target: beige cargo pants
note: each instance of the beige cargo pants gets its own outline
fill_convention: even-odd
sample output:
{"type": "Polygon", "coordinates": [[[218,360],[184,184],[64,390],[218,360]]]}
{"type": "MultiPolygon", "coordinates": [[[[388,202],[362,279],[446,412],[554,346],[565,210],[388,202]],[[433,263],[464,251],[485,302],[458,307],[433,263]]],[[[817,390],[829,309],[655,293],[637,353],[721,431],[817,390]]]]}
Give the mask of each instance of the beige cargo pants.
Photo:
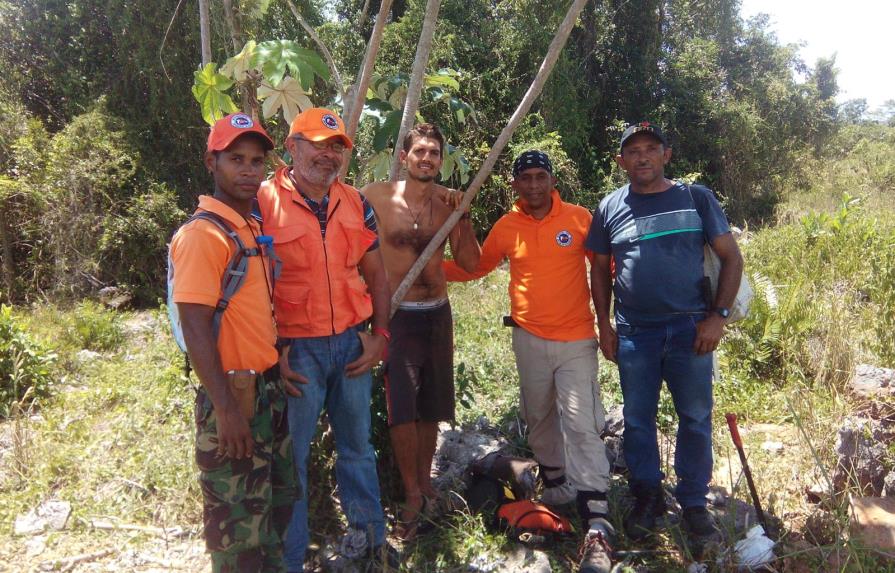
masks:
{"type": "MultiPolygon", "coordinates": [[[[597,342],[595,338],[568,342],[547,340],[534,335],[519,327],[513,327],[512,340],[520,382],[520,410],[529,430],[528,440],[538,462],[543,465],[562,469],[575,490],[604,492],[608,491],[610,468],[600,433],[605,423],[605,413],[601,399],[598,379],[597,342]]],[[[550,472],[548,477],[556,477],[560,472],[550,472]]]]}

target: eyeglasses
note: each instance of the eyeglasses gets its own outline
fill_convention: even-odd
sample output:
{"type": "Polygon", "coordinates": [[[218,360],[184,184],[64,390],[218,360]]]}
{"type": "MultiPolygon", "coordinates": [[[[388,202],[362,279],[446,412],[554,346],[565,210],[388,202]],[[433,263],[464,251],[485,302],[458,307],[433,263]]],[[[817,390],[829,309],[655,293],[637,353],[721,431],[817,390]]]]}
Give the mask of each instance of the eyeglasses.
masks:
{"type": "Polygon", "coordinates": [[[320,141],[313,141],[302,137],[294,136],[293,139],[307,142],[317,150],[324,150],[329,149],[336,153],[341,153],[348,147],[340,140],[336,139],[332,139],[320,141]]]}

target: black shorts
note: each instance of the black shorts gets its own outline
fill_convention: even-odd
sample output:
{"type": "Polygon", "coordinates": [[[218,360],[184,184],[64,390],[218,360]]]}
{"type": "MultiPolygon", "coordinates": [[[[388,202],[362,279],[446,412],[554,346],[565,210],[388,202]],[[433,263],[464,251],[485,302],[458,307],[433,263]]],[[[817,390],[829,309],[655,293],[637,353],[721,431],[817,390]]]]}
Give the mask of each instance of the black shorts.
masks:
{"type": "Polygon", "coordinates": [[[452,316],[449,302],[445,300],[441,305],[433,308],[414,309],[400,308],[395,314],[390,323],[391,340],[385,365],[385,382],[390,426],[417,421],[437,422],[454,420],[453,342],[452,316]]]}

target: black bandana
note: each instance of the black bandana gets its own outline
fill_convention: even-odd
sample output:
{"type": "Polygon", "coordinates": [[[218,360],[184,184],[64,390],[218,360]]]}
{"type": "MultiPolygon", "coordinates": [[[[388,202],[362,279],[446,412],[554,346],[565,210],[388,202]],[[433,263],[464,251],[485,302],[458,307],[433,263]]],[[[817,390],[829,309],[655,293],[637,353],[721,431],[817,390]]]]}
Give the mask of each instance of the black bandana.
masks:
{"type": "Polygon", "coordinates": [[[532,168],[541,168],[552,174],[552,165],[547,155],[543,152],[534,150],[524,152],[517,157],[513,164],[512,173],[514,178],[522,171],[532,168]]]}

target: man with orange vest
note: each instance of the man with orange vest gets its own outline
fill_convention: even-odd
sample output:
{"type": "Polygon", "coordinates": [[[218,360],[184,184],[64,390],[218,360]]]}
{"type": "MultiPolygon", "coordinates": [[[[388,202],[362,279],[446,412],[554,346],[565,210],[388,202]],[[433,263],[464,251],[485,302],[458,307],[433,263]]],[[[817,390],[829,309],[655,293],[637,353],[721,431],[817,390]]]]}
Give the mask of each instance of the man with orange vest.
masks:
{"type": "Polygon", "coordinates": [[[289,396],[288,418],[302,498],[296,503],[286,539],[286,564],[289,572],[301,571],[309,541],[307,472],[310,447],[321,411],[325,408],[334,433],[336,452],[336,475],[341,505],[350,528],[342,549],[351,548],[348,557],[395,558],[386,542],[374,450],[370,442],[372,367],[379,362],[390,336],[387,327],[391,296],[380,251],[373,210],[358,190],[337,179],[346,151],[353,146],[341,119],[331,110],[316,108],[304,111],[294,119],[285,145],[292,158],[292,165],[280,168],[259,190],[258,199],[265,232],[272,236],[277,254],[282,260],[282,271],[274,289],[274,303],[280,343],[287,348],[289,368],[302,377],[299,397],[289,396]],[[372,321],[372,333],[366,332],[372,321]]]}

